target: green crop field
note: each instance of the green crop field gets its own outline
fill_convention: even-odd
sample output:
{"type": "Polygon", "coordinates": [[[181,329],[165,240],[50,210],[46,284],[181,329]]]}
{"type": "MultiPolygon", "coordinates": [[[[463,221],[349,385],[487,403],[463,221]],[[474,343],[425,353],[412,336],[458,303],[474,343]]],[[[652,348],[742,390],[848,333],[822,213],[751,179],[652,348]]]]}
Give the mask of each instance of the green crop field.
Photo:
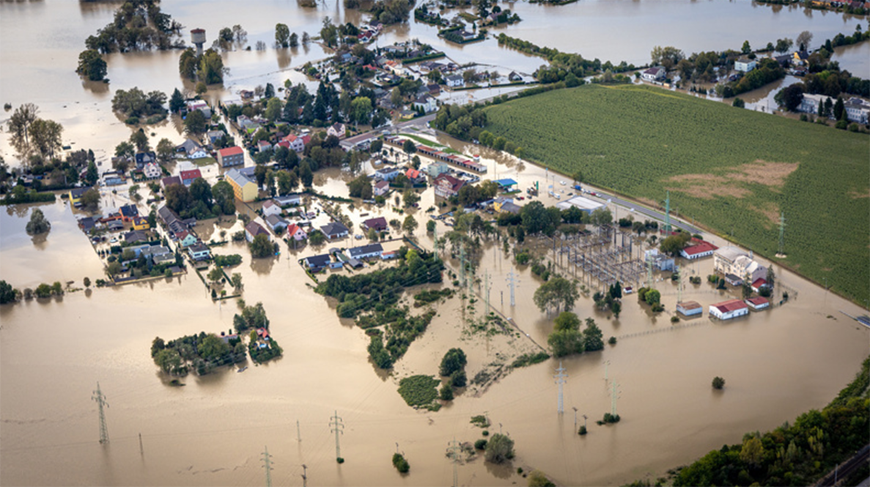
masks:
{"type": "Polygon", "coordinates": [[[870,292],[870,136],[742,109],[650,87],[628,86],[608,87],[589,85],[571,89],[558,90],[487,107],[488,130],[522,147],[529,158],[569,176],[580,169],[588,183],[613,190],[652,205],[661,205],[667,189],[671,191],[671,208],[725,237],[733,234],[733,240],[820,283],[825,277],[832,289],[866,307],[870,292]],[[786,214],[785,259],[774,259],[778,247],[780,210],[786,214]]]}

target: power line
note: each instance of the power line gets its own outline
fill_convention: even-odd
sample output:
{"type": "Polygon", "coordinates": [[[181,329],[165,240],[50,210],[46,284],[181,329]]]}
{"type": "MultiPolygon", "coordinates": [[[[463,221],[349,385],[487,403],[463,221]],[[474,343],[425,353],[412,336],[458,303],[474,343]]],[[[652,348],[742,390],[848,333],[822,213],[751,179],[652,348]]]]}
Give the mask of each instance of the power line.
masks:
{"type": "Polygon", "coordinates": [[[98,404],[100,428],[100,443],[105,444],[109,442],[107,427],[104,410],[104,405],[106,409],[110,406],[106,400],[106,396],[102,394],[98,381],[97,388],[93,393],[92,399],[98,404]]]}

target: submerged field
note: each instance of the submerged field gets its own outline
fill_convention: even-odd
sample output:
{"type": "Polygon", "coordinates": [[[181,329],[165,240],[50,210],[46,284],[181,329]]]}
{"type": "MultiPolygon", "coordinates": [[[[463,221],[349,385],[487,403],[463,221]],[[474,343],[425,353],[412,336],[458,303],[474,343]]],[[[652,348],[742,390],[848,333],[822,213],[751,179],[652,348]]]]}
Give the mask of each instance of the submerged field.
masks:
{"type": "Polygon", "coordinates": [[[590,85],[540,94],[487,108],[488,130],[524,148],[528,157],[568,176],[580,170],[588,183],[639,199],[650,205],[663,205],[667,190],[671,190],[671,208],[724,236],[733,235],[734,240],[823,284],[825,277],[833,290],[866,307],[870,292],[870,221],[870,140],[868,136],[736,108],[654,88],[634,86],[605,87],[590,85]],[[786,219],[785,243],[786,259],[773,259],[779,244],[779,215],[782,210],[786,219]]]}

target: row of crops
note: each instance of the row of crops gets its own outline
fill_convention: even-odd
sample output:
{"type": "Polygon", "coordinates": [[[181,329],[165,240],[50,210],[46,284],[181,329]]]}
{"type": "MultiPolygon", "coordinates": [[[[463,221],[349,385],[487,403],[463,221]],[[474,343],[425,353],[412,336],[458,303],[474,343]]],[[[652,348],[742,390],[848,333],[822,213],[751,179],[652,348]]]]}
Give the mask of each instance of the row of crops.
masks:
{"type": "Polygon", "coordinates": [[[524,148],[528,158],[568,175],[580,169],[589,183],[634,197],[662,202],[666,189],[671,189],[671,205],[681,213],[769,258],[777,252],[779,231],[771,216],[784,211],[787,219],[785,264],[819,283],[826,277],[833,290],[865,306],[870,294],[870,220],[870,137],[742,109],[645,86],[608,87],[589,85],[571,89],[559,90],[487,107],[488,130],[524,148]],[[738,181],[729,176],[737,167],[757,161],[799,164],[779,187],[766,180],[738,181]],[[672,177],[687,174],[701,175],[694,181],[673,182],[672,177]],[[703,180],[704,175],[719,176],[718,183],[703,180]],[[711,188],[708,195],[698,192],[698,186],[711,188]]]}

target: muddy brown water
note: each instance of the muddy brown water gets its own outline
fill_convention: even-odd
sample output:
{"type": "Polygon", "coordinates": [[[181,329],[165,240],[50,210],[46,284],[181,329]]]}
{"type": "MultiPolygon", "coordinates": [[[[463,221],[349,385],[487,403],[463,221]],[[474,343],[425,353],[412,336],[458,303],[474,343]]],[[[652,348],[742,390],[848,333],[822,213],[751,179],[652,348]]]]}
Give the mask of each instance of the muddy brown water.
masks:
{"type": "MultiPolygon", "coordinates": [[[[322,249],[283,250],[280,258],[252,261],[241,244],[228,244],[215,252],[243,254],[244,300],[263,302],[285,356],[271,364],[183,379],[185,387],[171,387],[148,355],[151,339],[230,329],[235,302],[214,303],[195,274],[117,287],[73,292],[61,297],[0,307],[0,484],[9,485],[258,485],[265,482],[260,453],[268,445],[275,485],[300,485],[303,463],[313,485],[448,485],[454,468],[444,454],[450,440],[472,442],[482,436],[468,419],[485,412],[492,422],[489,432],[504,431],[516,441],[517,458],[508,466],[494,467],[477,458],[458,466],[461,485],[523,484],[515,468],[538,468],[566,485],[615,485],[684,464],[725,443],[738,442],[744,432],[772,428],[811,408],[821,408],[851,379],[868,350],[869,331],[840,313],[861,314],[861,309],[779,268],[780,280],[799,295],[785,306],[723,324],[697,318],[698,325],[641,335],[647,331],[672,329],[668,314],[653,318],[629,296],[619,321],[593,310],[590,298],[581,299],[574,310],[583,318],[593,316],[607,337],[621,337],[615,347],[563,360],[569,378],[564,390],[565,414],[557,415],[556,360],[512,372],[478,396],[467,390],[438,412],[416,412],[396,392],[399,378],[416,373],[434,374],[445,350],[458,345],[469,353],[469,377],[487,365],[535,348],[525,337],[462,335],[468,311],[458,297],[436,305],[439,314],[389,375],[376,370],[367,358],[365,333],[336,315],[332,304],[313,292],[296,259],[322,249]],[[99,445],[97,409],[90,396],[98,381],[108,400],[109,445],[99,445]],[[592,424],[612,407],[603,361],[609,361],[608,378],[618,383],[620,424],[603,428],[592,424]],[[336,410],[346,426],[339,445],[346,463],[338,467],[329,420],[336,410]],[[389,463],[398,445],[412,466],[409,476],[400,476],[389,463]],[[590,434],[583,439],[574,434],[574,408],[589,417],[590,434]],[[724,393],[712,392],[709,381],[718,374],[727,380],[724,393]]],[[[0,3],[3,67],[0,79],[4,103],[37,102],[43,116],[60,121],[74,147],[93,147],[102,160],[131,132],[109,110],[113,89],[134,87],[169,91],[179,84],[175,52],[109,56],[110,86],[83,84],[72,70],[84,38],[109,21],[113,11],[102,3],[46,2],[0,3]]],[[[0,212],[0,276],[18,288],[101,277],[102,264],[74,222],[79,213],[60,200],[55,203],[3,208],[0,212]],[[32,238],[22,231],[32,209],[40,208],[53,225],[47,236],[32,238]]],[[[549,13],[620,16],[622,22],[640,22],[635,15],[657,8],[660,20],[688,10],[702,20],[729,7],[753,16],[711,49],[736,46],[763,21],[790,37],[811,26],[819,39],[853,29],[853,21],[828,14],[784,10],[774,13],[747,3],[620,3],[621,11],[608,13],[600,2],[579,2],[565,11],[518,3],[513,6],[527,21],[517,26],[563,22],[549,13]]],[[[292,3],[274,4],[276,15],[264,16],[230,2],[204,4],[192,1],[163,6],[185,25],[201,24],[214,34],[222,26],[241,22],[251,41],[270,40],[274,22],[280,17],[295,31],[315,32],[323,15],[347,19],[335,5],[300,13],[292,3]]],[[[510,317],[536,342],[544,345],[553,320],[534,306],[531,295],[541,282],[526,268],[514,268],[497,243],[487,243],[477,275],[490,274],[492,307],[510,317]],[[516,306],[511,307],[505,278],[512,269],[520,275],[516,306]]],[[[235,97],[234,91],[296,76],[286,68],[324,55],[318,46],[281,60],[273,51],[228,53],[228,89],[210,96],[235,97]]],[[[481,151],[491,177],[514,177],[523,189],[536,182],[570,192],[540,168],[443,139],[469,155],[481,151]]],[[[488,43],[448,51],[453,58],[470,60],[486,49],[499,64],[534,70],[541,60],[513,54],[488,43]]],[[[350,175],[336,169],[319,173],[315,185],[321,190],[344,195],[350,175]]],[[[389,31],[384,41],[414,37],[434,39],[432,28],[412,23],[389,31]]],[[[684,297],[708,305],[726,298],[705,284],[684,290],[684,297]]],[[[422,195],[416,236],[431,249],[433,239],[425,234],[426,209],[434,203],[431,189],[422,195]]],[[[201,222],[196,230],[206,238],[240,229],[239,223],[201,222]]],[[[649,45],[674,43],[659,30],[648,30],[636,62],[644,61],[649,45]]],[[[667,309],[673,310],[677,292],[670,281],[657,282],[667,309]]],[[[177,125],[169,122],[153,129],[157,136],[180,140],[177,125]]],[[[104,209],[126,204],[125,191],[104,194],[104,209]]],[[[348,211],[355,223],[378,212],[364,205],[348,211]]],[[[596,54],[593,47],[576,50],[606,59],[635,59],[617,50],[611,55],[596,54]]],[[[707,260],[688,267],[704,278],[713,264],[707,260]]],[[[600,26],[581,29],[582,35],[604,39],[600,26]]],[[[379,211],[389,218],[405,218],[389,207],[379,211]]],[[[3,156],[12,159],[4,136],[3,156]]],[[[625,37],[626,50],[639,39],[625,37]]],[[[622,217],[630,210],[612,208],[622,217]]]]}

